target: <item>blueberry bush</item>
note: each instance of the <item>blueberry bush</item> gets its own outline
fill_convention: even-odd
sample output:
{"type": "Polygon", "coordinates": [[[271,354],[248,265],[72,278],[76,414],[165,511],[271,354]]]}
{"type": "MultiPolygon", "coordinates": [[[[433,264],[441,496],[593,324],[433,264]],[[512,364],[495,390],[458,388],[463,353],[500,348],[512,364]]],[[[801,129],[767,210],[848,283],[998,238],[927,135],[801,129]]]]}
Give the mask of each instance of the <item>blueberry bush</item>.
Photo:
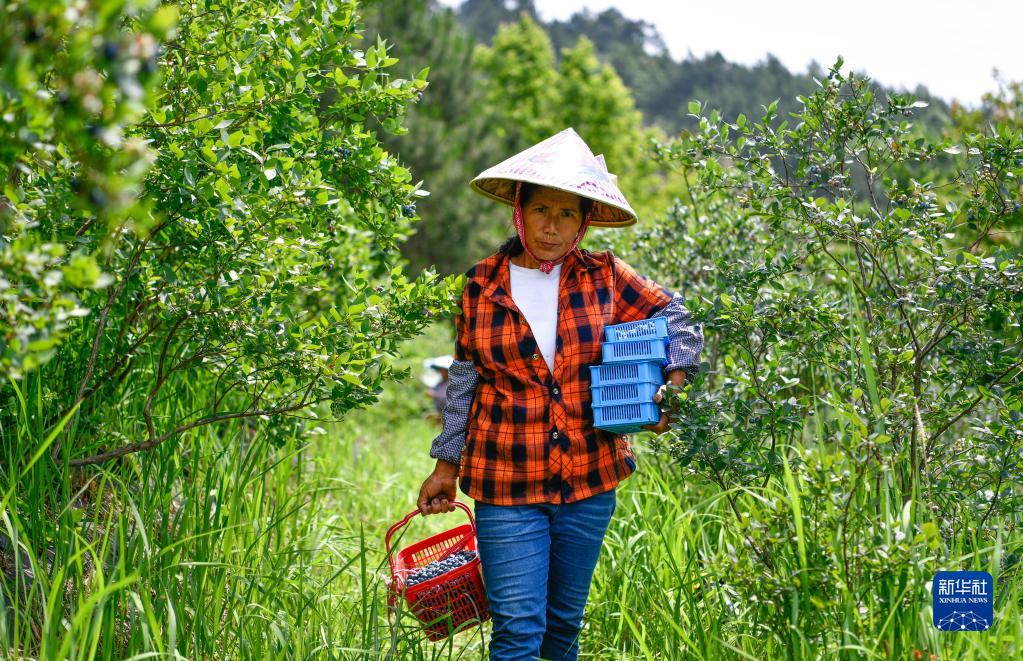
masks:
{"type": "Polygon", "coordinates": [[[652,277],[682,290],[708,336],[705,364],[692,383],[670,395],[673,431],[653,441],[691,479],[718,487],[733,546],[726,555],[706,559],[746,611],[738,626],[755,636],[772,635],[790,649],[824,650],[855,641],[887,644],[877,618],[883,612],[892,628],[914,630],[918,610],[900,608],[901,603],[924,604],[926,584],[937,569],[989,569],[1005,587],[1018,568],[1019,513],[1023,507],[1023,378],[1021,246],[1023,143],[1020,126],[1008,122],[942,139],[920,133],[911,119],[922,103],[905,94],[877,98],[864,77],[843,73],[840,59],[812,94],[798,97],[803,110],[782,120],[771,102],[758,122],[741,115],[731,123],[694,100],[689,109],[700,127],[658,147],[660,161],[688,183],[688,190],[659,226],[640,232],[630,254],[652,277]],[[1013,550],[990,550],[1011,539],[1013,550]]]}
{"type": "Polygon", "coordinates": [[[417,218],[416,201],[428,193],[380,142],[381,133],[400,134],[406,109],[426,88],[426,72],[403,80],[388,73],[396,62],[384,38],[365,39],[355,1],[283,4],[269,1],[178,3],[58,0],[6,3],[0,29],[0,183],[0,298],[0,570],[0,655],[124,657],[134,650],[176,650],[178,605],[192,613],[180,635],[192,635],[192,655],[249,653],[274,635],[260,623],[242,618],[232,636],[212,634],[234,602],[210,602],[211,594],[230,594],[229,577],[257,570],[280,590],[266,597],[299,619],[309,583],[285,589],[301,554],[231,555],[238,526],[217,519],[225,511],[253,524],[249,549],[265,548],[267,531],[304,522],[283,515],[308,495],[281,466],[326,433],[323,424],[375,400],[387,384],[408,376],[387,363],[401,342],[453,308],[461,289],[457,278],[440,279],[429,270],[407,278],[397,248],[417,218]],[[190,574],[190,583],[178,582],[181,551],[190,562],[204,558],[232,571],[190,574]],[[252,483],[271,480],[270,498],[252,483]]]}

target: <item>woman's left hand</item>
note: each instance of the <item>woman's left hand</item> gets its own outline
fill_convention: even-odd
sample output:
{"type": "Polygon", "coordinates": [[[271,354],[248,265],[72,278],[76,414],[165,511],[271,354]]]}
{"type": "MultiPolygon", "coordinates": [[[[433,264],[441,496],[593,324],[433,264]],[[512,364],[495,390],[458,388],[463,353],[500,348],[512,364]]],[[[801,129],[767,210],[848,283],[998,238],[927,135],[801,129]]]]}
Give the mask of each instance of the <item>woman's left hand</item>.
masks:
{"type": "MultiPolygon", "coordinates": [[[[646,425],[641,428],[659,435],[669,429],[669,420],[666,413],[662,411],[660,421],[655,425],[646,425]]],[[[667,387],[667,383],[660,386],[660,387],[653,397],[653,402],[660,404],[664,397],[664,393],[667,387]]]]}

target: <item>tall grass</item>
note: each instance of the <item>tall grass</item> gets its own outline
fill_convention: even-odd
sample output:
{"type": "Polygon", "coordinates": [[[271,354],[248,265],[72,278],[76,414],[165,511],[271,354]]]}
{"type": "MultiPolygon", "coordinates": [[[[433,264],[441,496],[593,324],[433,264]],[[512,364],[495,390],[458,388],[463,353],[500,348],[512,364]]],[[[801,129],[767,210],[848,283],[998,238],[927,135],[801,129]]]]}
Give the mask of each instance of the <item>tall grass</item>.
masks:
{"type": "MultiPolygon", "coordinates": [[[[69,472],[51,463],[46,450],[61,426],[44,429],[46,367],[19,390],[15,427],[0,429],[4,461],[0,469],[0,568],[4,581],[0,596],[0,656],[7,658],[320,658],[483,659],[491,622],[431,644],[408,613],[389,614],[386,604],[384,536],[388,527],[414,509],[419,486],[433,467],[428,445],[439,429],[423,417],[431,403],[414,377],[386,391],[379,405],[278,448],[243,424],[222,426],[105,468],[69,472]]],[[[738,488],[728,493],[671,463],[648,434],[635,436],[640,470],[619,486],[619,505],[597,567],[581,637],[582,657],[598,659],[857,659],[920,658],[1019,658],[1023,631],[1018,565],[1003,571],[1005,556],[1020,553],[1019,527],[1006,525],[993,542],[970,549],[969,541],[918,532],[926,519],[900,491],[900,479],[885,479],[880,495],[843,455],[822,444],[810,428],[787,448],[786,471],[760,488],[738,488]],[[995,626],[988,632],[942,633],[932,627],[929,584],[936,570],[968,567],[990,571],[996,580],[995,626]],[[887,552],[891,562],[846,577],[846,555],[865,546],[887,552]],[[846,506],[870,513],[870,526],[849,530],[830,527],[846,506]],[[767,543],[774,568],[768,571],[746,545],[749,534],[767,543]],[[740,599],[739,582],[765,580],[762,600],[740,599]],[[832,479],[836,497],[822,498],[812,490],[832,479]],[[788,585],[769,584],[766,576],[784,577],[788,585]],[[735,498],[741,520],[726,500],[735,498]]],[[[406,347],[405,363],[415,369],[423,356],[449,351],[450,332],[439,326],[406,347]]],[[[464,513],[412,518],[397,546],[461,523],[464,513]]],[[[186,411],[201,391],[172,393],[186,411]]],[[[812,387],[826,394],[829,376],[816,373],[812,387]]]]}

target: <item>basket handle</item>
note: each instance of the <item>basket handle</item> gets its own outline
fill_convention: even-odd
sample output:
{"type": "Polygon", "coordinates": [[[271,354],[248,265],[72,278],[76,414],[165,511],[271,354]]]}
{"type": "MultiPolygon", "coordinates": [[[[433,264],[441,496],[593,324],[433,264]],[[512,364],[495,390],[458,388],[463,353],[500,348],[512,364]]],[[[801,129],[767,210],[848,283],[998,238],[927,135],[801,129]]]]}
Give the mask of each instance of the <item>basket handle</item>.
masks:
{"type": "MultiPolygon", "coordinates": [[[[392,525],[386,533],[385,541],[385,545],[387,556],[391,569],[392,576],[394,573],[394,564],[391,555],[391,550],[390,541],[393,534],[399,529],[406,525],[412,518],[418,514],[423,514],[418,508],[408,513],[402,520],[392,525]]],[[[468,516],[471,528],[475,535],[476,529],[474,518],[469,508],[464,503],[454,500],[449,503],[463,509],[468,516]]]]}

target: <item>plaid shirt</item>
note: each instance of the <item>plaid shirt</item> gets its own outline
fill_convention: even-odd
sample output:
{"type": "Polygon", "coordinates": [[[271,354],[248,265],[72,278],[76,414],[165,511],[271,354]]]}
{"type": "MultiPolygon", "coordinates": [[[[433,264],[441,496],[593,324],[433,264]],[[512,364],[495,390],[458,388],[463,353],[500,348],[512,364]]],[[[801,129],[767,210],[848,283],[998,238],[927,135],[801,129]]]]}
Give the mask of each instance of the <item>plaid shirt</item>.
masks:
{"type": "Polygon", "coordinates": [[[670,337],[668,370],[684,369],[690,377],[696,372],[703,341],[700,325],[686,326],[689,316],[680,297],[642,276],[610,252],[594,253],[576,248],[565,259],[559,284],[556,353],[552,375],[525,319],[512,300],[507,256],[497,252],[469,269],[456,324],[457,339],[442,433],[434,442],[430,455],[460,464],[460,489],[474,500],[500,505],[573,502],[610,490],[636,470],[635,454],[624,436],[593,428],[589,366],[600,364],[604,325],[667,315],[670,337]],[[460,448],[457,460],[453,449],[460,448]]]}

